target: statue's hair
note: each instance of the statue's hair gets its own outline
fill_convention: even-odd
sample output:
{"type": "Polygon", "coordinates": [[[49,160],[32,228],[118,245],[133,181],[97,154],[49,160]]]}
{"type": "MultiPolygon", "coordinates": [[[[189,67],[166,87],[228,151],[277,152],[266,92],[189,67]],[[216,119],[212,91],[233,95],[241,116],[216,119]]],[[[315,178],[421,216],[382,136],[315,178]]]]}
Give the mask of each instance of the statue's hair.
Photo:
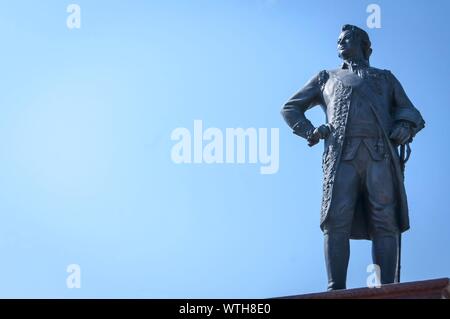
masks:
{"type": "Polygon", "coordinates": [[[362,29],[356,26],[348,24],[347,24],[343,26],[341,31],[343,32],[348,31],[353,33],[361,42],[363,53],[366,60],[369,61],[370,57],[372,53],[371,42],[368,33],[362,29]]]}

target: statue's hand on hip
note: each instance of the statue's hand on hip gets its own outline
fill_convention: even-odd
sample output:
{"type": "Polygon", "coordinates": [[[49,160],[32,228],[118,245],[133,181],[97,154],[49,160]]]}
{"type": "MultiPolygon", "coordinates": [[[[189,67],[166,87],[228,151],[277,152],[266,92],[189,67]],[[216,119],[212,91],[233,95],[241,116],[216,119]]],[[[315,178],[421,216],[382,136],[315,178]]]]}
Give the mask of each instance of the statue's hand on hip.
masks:
{"type": "Polygon", "coordinates": [[[320,139],[325,139],[329,136],[330,132],[330,130],[327,125],[322,125],[312,130],[308,136],[307,140],[308,142],[308,146],[312,147],[313,146],[319,143],[320,139]]]}

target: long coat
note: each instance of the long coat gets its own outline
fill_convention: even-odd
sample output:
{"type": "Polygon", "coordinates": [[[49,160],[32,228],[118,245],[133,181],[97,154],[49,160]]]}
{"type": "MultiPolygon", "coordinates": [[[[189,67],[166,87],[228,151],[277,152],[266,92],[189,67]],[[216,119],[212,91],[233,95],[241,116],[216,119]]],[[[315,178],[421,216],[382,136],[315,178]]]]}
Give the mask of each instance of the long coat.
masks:
{"type": "MultiPolygon", "coordinates": [[[[326,122],[331,132],[324,144],[325,148],[322,163],[324,178],[320,225],[322,229],[329,213],[332,200],[335,176],[340,162],[345,135],[349,110],[355,95],[369,104],[375,115],[377,122],[383,133],[385,144],[389,146],[398,198],[397,215],[399,228],[402,233],[409,229],[408,206],[398,152],[389,137],[390,132],[397,121],[408,121],[413,127],[413,137],[424,127],[425,123],[420,113],[413,105],[399,82],[390,71],[368,67],[364,77],[360,77],[344,67],[336,70],[322,71],[312,79],[283,106],[282,115],[289,126],[293,129],[295,134],[307,139],[307,133],[314,127],[305,116],[305,112],[315,106],[320,105],[326,114],[326,122]]],[[[356,208],[352,226],[351,239],[369,239],[367,219],[362,204],[356,208]]]]}

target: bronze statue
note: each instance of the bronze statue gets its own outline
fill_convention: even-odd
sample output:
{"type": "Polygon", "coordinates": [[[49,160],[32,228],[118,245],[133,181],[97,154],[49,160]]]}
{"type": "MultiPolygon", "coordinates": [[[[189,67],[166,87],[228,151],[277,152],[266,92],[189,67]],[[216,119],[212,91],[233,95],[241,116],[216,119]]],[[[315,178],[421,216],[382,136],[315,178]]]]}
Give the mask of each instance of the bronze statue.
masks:
{"type": "Polygon", "coordinates": [[[407,200],[403,180],[404,150],[425,124],[420,112],[414,107],[399,82],[390,71],[370,67],[369,60],[372,51],[369,36],[364,30],[352,25],[344,25],[337,44],[339,57],[343,59],[342,67],[335,70],[322,71],[312,79],[283,106],[282,115],[295,134],[306,139],[310,147],[324,139],[323,167],[324,177],[320,227],[324,233],[324,246],[329,290],[345,289],[348,263],[350,254],[349,239],[372,239],[372,251],[373,263],[380,267],[382,284],[394,283],[399,280],[399,242],[400,234],[409,229],[409,222],[407,200]],[[315,128],[305,116],[305,111],[320,104],[326,115],[326,124],[315,128]],[[401,149],[400,155],[398,149],[399,145],[401,149]]]}

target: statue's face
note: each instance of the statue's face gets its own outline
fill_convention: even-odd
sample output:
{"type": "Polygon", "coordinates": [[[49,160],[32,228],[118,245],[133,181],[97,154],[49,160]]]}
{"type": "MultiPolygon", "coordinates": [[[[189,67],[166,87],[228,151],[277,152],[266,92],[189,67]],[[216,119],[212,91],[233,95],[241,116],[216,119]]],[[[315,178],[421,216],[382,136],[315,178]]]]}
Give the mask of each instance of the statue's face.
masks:
{"type": "Polygon", "coordinates": [[[353,57],[357,57],[361,52],[361,44],[359,40],[355,36],[353,32],[345,31],[340,34],[337,44],[338,44],[337,48],[339,56],[340,57],[344,59],[348,59],[353,57]]]}

